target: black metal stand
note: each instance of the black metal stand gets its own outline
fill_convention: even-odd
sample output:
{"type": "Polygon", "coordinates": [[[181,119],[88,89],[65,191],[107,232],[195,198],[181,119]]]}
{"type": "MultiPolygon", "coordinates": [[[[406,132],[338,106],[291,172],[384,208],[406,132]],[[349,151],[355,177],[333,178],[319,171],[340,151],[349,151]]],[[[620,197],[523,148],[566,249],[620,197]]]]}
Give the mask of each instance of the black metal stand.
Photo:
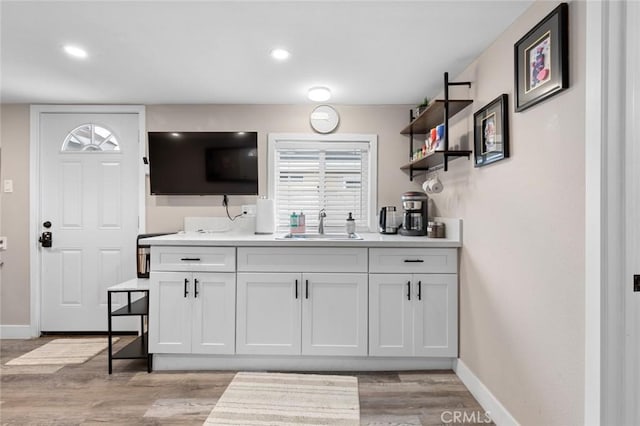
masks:
{"type": "Polygon", "coordinates": [[[447,172],[449,159],[466,156],[468,159],[472,151],[468,150],[449,150],[449,119],[472,103],[472,100],[466,99],[449,99],[449,87],[463,85],[471,87],[471,82],[450,82],[448,76],[448,72],[444,72],[444,100],[440,99],[434,100],[418,117],[414,117],[410,110],[410,124],[400,133],[410,135],[409,158],[411,159],[414,149],[414,135],[419,134],[427,134],[431,128],[441,123],[444,124],[443,146],[440,150],[431,152],[427,156],[409,163],[401,168],[409,173],[410,180],[413,180],[415,170],[420,172],[436,170],[442,167],[447,172]],[[444,116],[443,121],[438,117],[444,116]]]}
{"type": "Polygon", "coordinates": [[[114,359],[147,359],[147,370],[150,374],[152,370],[152,355],[148,350],[148,323],[145,329],[145,317],[148,317],[148,302],[149,290],[128,289],[130,290],[108,290],[108,373],[112,375],[112,364],[114,359]],[[117,316],[140,316],[141,335],[128,344],[117,352],[113,354],[113,344],[112,339],[113,335],[112,324],[112,319],[117,316]],[[127,304],[115,310],[112,310],[112,293],[127,293],[127,304]],[[144,296],[132,302],[132,293],[144,293],[144,296]]]}

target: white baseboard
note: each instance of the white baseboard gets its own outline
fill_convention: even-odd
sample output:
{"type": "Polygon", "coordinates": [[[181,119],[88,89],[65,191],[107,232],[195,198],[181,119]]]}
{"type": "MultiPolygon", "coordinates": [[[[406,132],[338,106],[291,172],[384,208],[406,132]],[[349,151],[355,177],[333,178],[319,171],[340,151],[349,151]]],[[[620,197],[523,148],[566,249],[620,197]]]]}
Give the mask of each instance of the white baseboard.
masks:
{"type": "Polygon", "coordinates": [[[0,339],[28,339],[32,337],[31,326],[29,325],[0,325],[0,339]]]}
{"type": "Polygon", "coordinates": [[[501,426],[518,426],[519,424],[509,412],[471,370],[466,365],[462,360],[458,359],[453,363],[453,368],[456,374],[469,390],[482,407],[489,415],[496,425],[501,426]]]}

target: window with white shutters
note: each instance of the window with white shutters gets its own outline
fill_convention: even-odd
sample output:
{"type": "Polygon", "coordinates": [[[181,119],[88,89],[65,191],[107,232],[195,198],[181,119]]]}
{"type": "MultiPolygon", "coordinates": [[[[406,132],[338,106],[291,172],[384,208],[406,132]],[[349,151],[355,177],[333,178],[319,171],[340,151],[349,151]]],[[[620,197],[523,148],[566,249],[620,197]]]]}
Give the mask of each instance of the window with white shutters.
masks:
{"type": "Polygon", "coordinates": [[[343,140],[324,140],[324,137],[315,136],[310,140],[299,141],[291,140],[270,140],[270,160],[270,196],[275,200],[278,231],[288,231],[291,213],[305,213],[307,232],[315,232],[318,226],[320,209],[324,209],[326,213],[325,228],[327,232],[344,232],[346,219],[351,212],[359,231],[369,231],[374,210],[375,185],[371,185],[375,178],[371,160],[375,153],[375,137],[365,141],[343,140]]]}

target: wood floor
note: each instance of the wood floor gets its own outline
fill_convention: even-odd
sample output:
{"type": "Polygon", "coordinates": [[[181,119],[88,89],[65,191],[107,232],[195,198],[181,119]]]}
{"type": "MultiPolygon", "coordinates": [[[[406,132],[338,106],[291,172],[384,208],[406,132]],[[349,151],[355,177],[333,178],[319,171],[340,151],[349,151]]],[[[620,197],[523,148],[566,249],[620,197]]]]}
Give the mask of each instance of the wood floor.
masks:
{"type": "MultiPolygon", "coordinates": [[[[31,340],[1,340],[0,345],[0,424],[5,425],[73,425],[114,424],[131,425],[201,425],[236,372],[219,371],[211,372],[155,372],[148,374],[143,363],[137,360],[114,360],[114,374],[107,375],[107,355],[105,350],[83,364],[62,366],[5,366],[6,362],[44,344],[55,337],[44,337],[31,340]]],[[[484,426],[484,411],[452,371],[377,372],[349,373],[358,377],[359,385],[361,425],[412,425],[473,424],[452,421],[457,411],[459,418],[475,419],[484,426]]],[[[120,347],[130,341],[131,337],[121,337],[116,346],[120,347]]]]}

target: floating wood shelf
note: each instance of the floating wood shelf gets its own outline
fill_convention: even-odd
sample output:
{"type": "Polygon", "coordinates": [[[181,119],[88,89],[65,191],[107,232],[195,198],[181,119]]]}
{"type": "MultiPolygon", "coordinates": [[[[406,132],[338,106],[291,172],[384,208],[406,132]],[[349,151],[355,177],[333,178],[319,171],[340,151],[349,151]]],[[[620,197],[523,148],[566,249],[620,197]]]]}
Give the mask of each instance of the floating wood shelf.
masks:
{"type": "Polygon", "coordinates": [[[413,161],[402,166],[401,170],[409,173],[411,179],[418,174],[437,169],[444,166],[448,161],[450,159],[454,159],[460,157],[469,157],[473,151],[467,150],[449,150],[447,151],[435,151],[420,159],[413,161]]]}
{"type": "MultiPolygon", "coordinates": [[[[443,123],[445,104],[445,100],[439,99],[433,101],[425,110],[400,132],[403,134],[427,134],[430,130],[438,125],[443,123]]],[[[455,99],[447,101],[449,102],[448,117],[450,118],[461,111],[474,101],[467,99],[455,99]]]]}

